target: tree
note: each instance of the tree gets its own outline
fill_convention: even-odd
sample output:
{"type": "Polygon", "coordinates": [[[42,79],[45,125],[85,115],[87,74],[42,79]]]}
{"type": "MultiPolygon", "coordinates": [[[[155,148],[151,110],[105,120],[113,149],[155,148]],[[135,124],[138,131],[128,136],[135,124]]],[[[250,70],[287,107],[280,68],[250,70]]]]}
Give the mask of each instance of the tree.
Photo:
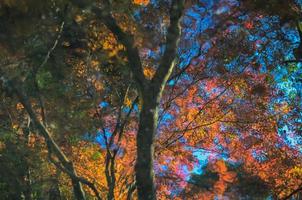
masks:
{"type": "MultiPolygon", "coordinates": [[[[197,153],[207,151],[213,156],[224,156],[241,163],[245,171],[259,178],[270,186],[275,193],[282,197],[289,193],[284,187],[290,177],[290,191],[299,178],[295,178],[300,165],[299,153],[279,135],[276,127],[285,122],[280,117],[296,111],[289,103],[277,101],[279,97],[275,92],[274,73],[275,66],[282,62],[285,49],[290,48],[288,42],[275,39],[284,36],[282,22],[260,14],[278,15],[286,22],[296,14],[288,14],[292,4],[286,4],[288,10],[281,13],[277,10],[286,5],[271,0],[267,8],[257,11],[259,3],[246,1],[242,3],[230,1],[217,2],[171,1],[152,2],[146,1],[104,1],[96,2],[75,0],[71,2],[53,1],[54,6],[27,0],[19,4],[14,1],[4,1],[1,15],[3,23],[8,16],[17,24],[2,23],[4,27],[1,41],[3,62],[1,68],[1,79],[4,99],[14,99],[9,105],[13,108],[19,103],[30,117],[28,128],[32,134],[39,133],[45,140],[49,160],[70,178],[71,183],[61,174],[56,177],[59,184],[63,181],[74,188],[74,196],[78,199],[93,196],[110,199],[131,198],[136,190],[139,199],[164,199],[179,198],[186,185],[186,178],[198,163],[197,153]],[[28,26],[26,32],[14,33],[14,29],[32,21],[40,23],[40,28],[28,26]],[[286,164],[285,156],[290,157],[291,164],[286,164]],[[274,45],[275,41],[282,42],[282,47],[274,45]],[[271,35],[267,28],[277,34],[271,35]]],[[[217,184],[211,185],[222,196],[226,191],[225,176],[219,176],[217,184]]],[[[218,169],[225,174],[225,166],[218,161],[218,169]]],[[[28,117],[24,113],[17,124],[27,121],[28,117]]],[[[297,115],[291,115],[292,122],[297,115]]]]}
{"type": "MultiPolygon", "coordinates": [[[[133,42],[132,38],[123,32],[109,12],[103,8],[94,7],[93,10],[104,22],[107,27],[113,32],[121,43],[125,46],[128,60],[129,60],[133,74],[141,95],[142,110],[141,110],[137,141],[137,149],[138,155],[136,169],[136,178],[138,189],[138,193],[141,199],[155,199],[155,192],[153,172],[154,135],[155,135],[157,124],[158,107],[161,97],[163,89],[175,65],[174,58],[175,60],[177,42],[180,34],[179,25],[179,21],[182,15],[184,3],[174,1],[171,7],[170,22],[170,27],[168,30],[166,49],[157,71],[151,81],[146,79],[143,73],[139,56],[137,49],[133,47],[133,42]]],[[[51,149],[58,158],[61,163],[56,165],[59,166],[62,162],[63,168],[71,176],[74,181],[75,193],[78,189],[77,196],[80,198],[84,198],[82,194],[77,176],[72,166],[67,159],[54,142],[47,131],[35,115],[30,105],[25,96],[18,91],[9,80],[5,80],[2,76],[4,84],[15,93],[18,94],[19,98],[37,127],[39,132],[44,136],[47,141],[49,150],[51,149]]],[[[106,8],[107,10],[110,6],[109,2],[105,2],[106,8]]]]}

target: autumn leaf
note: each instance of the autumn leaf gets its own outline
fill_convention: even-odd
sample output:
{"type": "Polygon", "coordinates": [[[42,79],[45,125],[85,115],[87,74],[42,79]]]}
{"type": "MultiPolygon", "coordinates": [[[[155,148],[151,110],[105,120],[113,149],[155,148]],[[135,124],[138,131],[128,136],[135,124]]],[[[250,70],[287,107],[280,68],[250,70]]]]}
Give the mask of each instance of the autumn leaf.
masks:
{"type": "Polygon", "coordinates": [[[146,78],[148,79],[152,79],[155,73],[155,70],[151,67],[144,67],[143,72],[146,78]]]}
{"type": "Polygon", "coordinates": [[[133,3],[138,5],[142,5],[145,6],[149,4],[149,0],[133,0],[133,3]]]}

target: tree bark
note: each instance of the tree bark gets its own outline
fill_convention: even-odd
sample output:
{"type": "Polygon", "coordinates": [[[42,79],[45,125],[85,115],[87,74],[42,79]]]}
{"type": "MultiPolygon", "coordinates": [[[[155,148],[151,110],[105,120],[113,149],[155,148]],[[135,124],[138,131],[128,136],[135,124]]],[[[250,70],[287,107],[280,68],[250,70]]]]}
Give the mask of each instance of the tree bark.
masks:
{"type": "Polygon", "coordinates": [[[137,159],[135,168],[136,174],[136,183],[138,191],[138,195],[139,199],[150,200],[155,200],[156,196],[154,180],[154,171],[153,167],[154,159],[154,139],[156,132],[157,127],[158,109],[159,102],[157,101],[159,93],[154,91],[151,87],[150,90],[145,90],[144,94],[142,94],[142,109],[140,113],[139,127],[137,137],[137,159]]]}
{"type": "Polygon", "coordinates": [[[115,184],[116,179],[115,174],[116,169],[115,168],[115,155],[117,154],[112,155],[109,151],[107,152],[106,161],[105,171],[107,184],[108,187],[107,200],[114,200],[114,196],[115,184]]]}
{"type": "Polygon", "coordinates": [[[59,181],[60,171],[58,170],[56,170],[56,175],[54,179],[52,180],[51,184],[51,188],[49,192],[50,193],[48,198],[50,199],[48,200],[62,200],[61,193],[59,185],[59,181]]]}
{"type": "Polygon", "coordinates": [[[84,193],[85,195],[83,188],[82,189],[82,184],[77,180],[72,179],[73,191],[74,195],[77,200],[84,200],[86,199],[84,193]]]}
{"type": "Polygon", "coordinates": [[[84,190],[83,189],[82,184],[78,179],[74,178],[77,177],[77,174],[74,168],[72,163],[70,162],[68,165],[67,170],[71,172],[76,177],[72,177],[71,179],[72,181],[73,191],[75,198],[75,199],[80,200],[84,200],[86,199],[84,190]]]}

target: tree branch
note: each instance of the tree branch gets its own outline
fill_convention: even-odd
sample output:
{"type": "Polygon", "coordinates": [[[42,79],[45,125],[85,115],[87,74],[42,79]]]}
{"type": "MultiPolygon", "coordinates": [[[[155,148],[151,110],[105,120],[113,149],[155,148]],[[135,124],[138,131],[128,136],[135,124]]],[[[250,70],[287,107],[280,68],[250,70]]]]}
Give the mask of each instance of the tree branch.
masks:
{"type": "Polygon", "coordinates": [[[50,161],[57,167],[63,171],[63,172],[67,173],[72,180],[78,181],[86,185],[92,189],[99,200],[101,199],[98,192],[93,183],[90,182],[84,178],[77,175],[76,172],[73,167],[72,162],[68,159],[64,153],[56,143],[49,132],[38,118],[35,113],[30,103],[28,98],[20,89],[16,87],[14,81],[7,79],[3,76],[1,76],[0,79],[1,80],[5,90],[8,90],[15,94],[27,112],[34,124],[34,125],[38,131],[44,138],[46,142],[48,148],[50,161]],[[56,161],[52,159],[51,155],[52,153],[57,157],[59,162],[56,161]]]}
{"type": "Polygon", "coordinates": [[[299,188],[291,192],[290,194],[280,200],[286,200],[291,199],[291,197],[298,193],[302,191],[302,187],[299,187],[299,188]]]}
{"type": "Polygon", "coordinates": [[[299,60],[285,60],[284,62],[285,64],[294,63],[302,63],[302,59],[297,59],[299,60]]]}
{"type": "Polygon", "coordinates": [[[38,66],[37,67],[33,67],[32,71],[33,79],[33,83],[37,93],[38,100],[41,110],[41,115],[43,124],[45,127],[47,122],[46,120],[46,116],[45,109],[39,86],[38,87],[37,75],[38,71],[46,65],[51,55],[57,46],[62,35],[63,29],[64,29],[65,21],[62,21],[61,25],[60,26],[58,34],[53,44],[49,50],[44,58],[42,63],[38,66]]]}
{"type": "Polygon", "coordinates": [[[6,77],[2,76],[1,79],[3,82],[4,88],[14,93],[18,98],[20,102],[28,113],[38,131],[45,139],[47,144],[62,163],[64,165],[69,164],[70,162],[63,152],[60,149],[53,139],[48,131],[45,127],[40,121],[33,110],[33,109],[29,101],[28,97],[24,94],[16,87],[14,82],[5,78],[6,77]]]}
{"type": "Polygon", "coordinates": [[[152,84],[157,86],[158,87],[160,91],[162,91],[174,68],[176,64],[175,59],[177,52],[177,47],[181,33],[180,24],[180,20],[183,13],[184,7],[184,0],[173,0],[172,5],[170,11],[170,24],[168,30],[168,32],[166,38],[166,48],[164,53],[160,61],[159,67],[156,72],[152,80],[152,84]]]}
{"type": "Polygon", "coordinates": [[[135,47],[134,42],[134,37],[131,35],[123,31],[117,23],[113,16],[111,14],[110,2],[107,0],[105,0],[103,6],[104,4],[103,8],[95,7],[97,6],[92,7],[92,11],[106,26],[116,37],[119,42],[124,45],[129,63],[130,65],[130,69],[133,75],[135,80],[139,87],[143,87],[147,81],[147,80],[144,75],[143,72],[142,66],[137,47],[135,47]]]}
{"type": "Polygon", "coordinates": [[[53,159],[49,153],[48,157],[51,162],[59,169],[70,176],[70,178],[80,182],[86,185],[92,190],[93,190],[93,191],[96,196],[98,200],[101,200],[101,198],[98,191],[93,183],[82,177],[76,175],[68,170],[64,167],[58,162],[53,159]]]}

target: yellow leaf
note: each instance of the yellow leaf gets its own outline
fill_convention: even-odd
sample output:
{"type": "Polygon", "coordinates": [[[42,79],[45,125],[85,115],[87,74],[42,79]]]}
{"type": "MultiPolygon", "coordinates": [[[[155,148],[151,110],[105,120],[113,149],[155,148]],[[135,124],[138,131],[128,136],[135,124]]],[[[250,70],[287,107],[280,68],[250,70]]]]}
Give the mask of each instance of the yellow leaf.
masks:
{"type": "Polygon", "coordinates": [[[154,76],[155,72],[155,70],[151,67],[145,67],[143,70],[143,72],[146,78],[150,79],[154,76]]]}
{"type": "Polygon", "coordinates": [[[17,110],[21,110],[24,109],[23,105],[21,103],[17,103],[16,108],[17,110]]]}
{"type": "Polygon", "coordinates": [[[95,60],[92,60],[91,62],[91,66],[94,67],[96,67],[100,64],[99,61],[95,60]]]}
{"type": "Polygon", "coordinates": [[[12,127],[14,129],[18,129],[18,125],[17,124],[13,124],[12,127]]]}
{"type": "Polygon", "coordinates": [[[76,15],[74,19],[77,23],[81,23],[83,20],[83,16],[79,15],[76,15]]]}
{"type": "Polygon", "coordinates": [[[132,103],[132,101],[127,97],[126,99],[125,97],[124,104],[128,107],[130,107],[132,103]]]}

